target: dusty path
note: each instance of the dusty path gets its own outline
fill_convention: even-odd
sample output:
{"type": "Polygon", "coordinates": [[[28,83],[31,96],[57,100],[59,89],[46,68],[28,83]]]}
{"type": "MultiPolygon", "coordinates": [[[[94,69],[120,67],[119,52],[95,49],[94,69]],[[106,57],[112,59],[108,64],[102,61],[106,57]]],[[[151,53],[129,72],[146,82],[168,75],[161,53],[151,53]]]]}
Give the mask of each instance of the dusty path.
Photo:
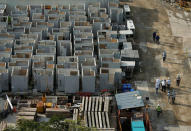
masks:
{"type": "MultiPolygon", "coordinates": [[[[139,43],[140,50],[141,56],[141,73],[136,74],[136,79],[141,80],[147,80],[149,84],[150,88],[149,88],[151,96],[152,96],[151,100],[153,104],[150,110],[151,118],[154,131],[155,130],[172,130],[176,129],[181,130],[183,129],[182,125],[191,125],[191,110],[190,112],[191,106],[190,104],[191,100],[191,89],[189,85],[191,84],[190,78],[191,78],[190,70],[188,66],[186,54],[183,50],[183,45],[181,36],[177,37],[172,35],[171,28],[166,10],[168,9],[163,6],[159,0],[135,0],[131,4],[133,13],[133,17],[136,24],[136,35],[137,37],[136,42],[139,43]],[[166,94],[161,92],[157,97],[154,92],[154,82],[156,78],[166,78],[170,76],[172,83],[172,87],[176,89],[177,94],[176,105],[171,105],[167,103],[167,98],[166,94]],[[161,43],[162,44],[158,45],[152,42],[152,33],[154,30],[158,31],[160,35],[161,39],[161,43]],[[159,102],[163,108],[163,112],[160,118],[156,120],[156,114],[154,108],[159,102]],[[177,73],[181,73],[183,78],[181,83],[181,87],[177,88],[175,84],[175,78],[177,73]],[[164,64],[162,61],[162,53],[164,49],[167,53],[167,60],[164,64]]],[[[190,129],[189,127],[185,129],[190,129]]]]}

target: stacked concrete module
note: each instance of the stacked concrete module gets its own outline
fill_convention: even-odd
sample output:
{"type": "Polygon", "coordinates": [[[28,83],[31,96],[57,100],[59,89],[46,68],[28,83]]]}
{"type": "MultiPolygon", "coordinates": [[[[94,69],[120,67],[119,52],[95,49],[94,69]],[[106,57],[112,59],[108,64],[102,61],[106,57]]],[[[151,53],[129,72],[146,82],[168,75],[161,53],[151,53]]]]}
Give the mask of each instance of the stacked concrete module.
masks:
{"type": "Polygon", "coordinates": [[[57,62],[56,69],[60,69],[58,68],[63,69],[68,68],[79,69],[78,61],[78,57],[72,56],[58,56],[57,58],[57,62]]]}
{"type": "Polygon", "coordinates": [[[113,57],[116,58],[120,58],[120,51],[117,49],[99,49],[99,61],[100,59],[100,58],[104,57],[107,58],[105,57],[109,58],[113,57]]]}
{"type": "Polygon", "coordinates": [[[78,56],[79,60],[79,62],[81,62],[85,60],[85,58],[89,58],[94,56],[94,55],[93,51],[89,50],[77,50],[74,52],[74,56],[78,56]]]}
{"type": "Polygon", "coordinates": [[[6,16],[0,16],[0,22],[1,32],[6,32],[7,30],[8,21],[8,17],[6,16]]]}
{"type": "Polygon", "coordinates": [[[101,66],[100,71],[99,77],[100,85],[100,90],[106,89],[113,90],[117,87],[119,87],[121,79],[122,79],[122,72],[120,68],[102,68],[101,66]]]}
{"type": "Polygon", "coordinates": [[[71,4],[70,7],[70,11],[84,11],[85,9],[85,4],[71,4]]]}
{"type": "Polygon", "coordinates": [[[28,78],[29,80],[28,75],[28,69],[21,69],[13,68],[11,75],[11,88],[12,92],[23,92],[28,91],[28,78]]]}
{"type": "Polygon", "coordinates": [[[37,34],[38,36],[38,40],[42,40],[43,39],[47,36],[48,30],[48,28],[46,27],[32,27],[29,29],[29,33],[32,34],[37,34]]]}
{"type": "Polygon", "coordinates": [[[57,55],[60,56],[71,56],[72,54],[72,42],[71,44],[70,40],[59,40],[57,46],[58,44],[57,49],[57,55]]]}
{"type": "Polygon", "coordinates": [[[56,59],[54,55],[46,54],[48,55],[33,55],[32,62],[42,62],[46,63],[53,64],[56,62],[56,59]]]}
{"type": "Polygon", "coordinates": [[[80,74],[78,69],[58,69],[57,72],[57,77],[58,91],[64,91],[66,93],[75,93],[79,92],[79,84],[80,74]]]}
{"type": "Polygon", "coordinates": [[[58,29],[59,25],[60,20],[61,21],[65,21],[66,17],[65,19],[65,12],[57,12],[57,14],[48,14],[47,18],[48,16],[47,21],[54,24],[54,27],[57,27],[58,29]]]}
{"type": "Polygon", "coordinates": [[[11,54],[7,53],[1,53],[0,51],[0,62],[4,62],[8,63],[10,60],[11,54]]]}
{"type": "Polygon", "coordinates": [[[21,39],[16,40],[14,44],[14,50],[13,55],[15,52],[16,48],[27,47],[32,47],[32,52],[36,50],[36,45],[37,47],[36,40],[30,39],[25,39],[19,38],[21,39]]]}
{"type": "Polygon", "coordinates": [[[25,39],[29,40],[33,40],[37,41],[38,39],[38,34],[22,34],[20,37],[21,40],[25,40],[25,39]]]}
{"type": "Polygon", "coordinates": [[[0,62],[0,92],[5,91],[9,91],[9,84],[8,81],[9,83],[8,78],[9,80],[8,74],[8,70],[6,68],[6,62],[0,62]]]}
{"type": "Polygon", "coordinates": [[[22,34],[25,34],[26,30],[25,27],[14,27],[16,28],[12,28],[7,30],[9,33],[14,35],[15,37],[15,39],[19,39],[22,34]]]}
{"type": "Polygon", "coordinates": [[[54,29],[54,23],[46,22],[36,21],[38,22],[33,22],[33,26],[39,28],[48,28],[48,32],[51,32],[52,30],[53,27],[54,29]]]}
{"type": "Polygon", "coordinates": [[[0,40],[5,40],[3,39],[8,40],[14,40],[15,39],[15,35],[14,34],[4,33],[0,33],[0,40]]]}
{"type": "MultiPolygon", "coordinates": [[[[54,69],[35,69],[34,67],[33,71],[34,87],[36,89],[41,92],[44,92],[48,91],[53,92],[54,86],[54,69]]],[[[52,65],[48,64],[50,65],[48,66],[54,66],[52,65]]]]}
{"type": "Polygon", "coordinates": [[[80,68],[81,66],[81,70],[84,69],[91,69],[95,71],[95,74],[97,72],[96,61],[96,59],[92,57],[93,58],[85,58],[84,62],[83,60],[82,62],[80,68]]]}
{"type": "Polygon", "coordinates": [[[38,46],[36,52],[37,55],[44,55],[48,54],[53,55],[56,57],[56,42],[51,40],[42,40],[44,41],[39,41],[38,46]]]}
{"type": "Polygon", "coordinates": [[[82,70],[81,76],[82,86],[82,92],[95,92],[96,75],[94,70],[90,69],[86,68],[88,69],[85,68],[83,69],[82,70]]]}
{"type": "Polygon", "coordinates": [[[107,58],[104,57],[102,58],[101,59],[100,67],[107,68],[120,68],[120,64],[121,60],[120,59],[116,59],[112,57],[109,58],[105,57],[107,58]]]}

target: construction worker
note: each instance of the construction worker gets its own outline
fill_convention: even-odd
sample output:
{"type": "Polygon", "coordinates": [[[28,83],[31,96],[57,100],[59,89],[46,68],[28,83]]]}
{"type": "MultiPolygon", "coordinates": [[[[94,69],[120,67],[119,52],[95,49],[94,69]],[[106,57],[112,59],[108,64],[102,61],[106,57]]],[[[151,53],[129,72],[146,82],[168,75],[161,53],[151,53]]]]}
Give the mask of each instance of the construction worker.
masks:
{"type": "Polygon", "coordinates": [[[160,38],[159,35],[156,35],[155,40],[156,38],[156,43],[159,44],[160,44],[160,40],[159,42],[160,38]]]}
{"type": "Polygon", "coordinates": [[[156,91],[156,94],[158,94],[158,90],[160,86],[160,79],[156,79],[155,87],[156,91]]]}
{"type": "Polygon", "coordinates": [[[156,42],[156,37],[157,33],[155,32],[153,32],[153,41],[156,42]]]}
{"type": "Polygon", "coordinates": [[[179,86],[180,84],[181,78],[179,73],[176,78],[176,85],[179,86]]]}
{"type": "Polygon", "coordinates": [[[169,77],[168,76],[167,83],[167,88],[170,89],[171,83],[171,81],[169,77]]]}
{"type": "Polygon", "coordinates": [[[163,51],[162,58],[163,56],[163,63],[166,59],[166,51],[163,51]]]}
{"type": "Polygon", "coordinates": [[[168,98],[168,103],[170,103],[170,97],[171,95],[169,90],[167,94],[168,98]]]}
{"type": "Polygon", "coordinates": [[[166,80],[162,80],[161,84],[162,88],[162,91],[165,92],[166,92],[166,80]]]}
{"type": "Polygon", "coordinates": [[[174,89],[173,88],[172,95],[172,104],[176,103],[175,102],[175,100],[176,94],[174,89]]]}
{"type": "Polygon", "coordinates": [[[159,118],[160,114],[162,111],[162,110],[159,104],[158,104],[156,108],[157,114],[157,118],[159,118]]]}

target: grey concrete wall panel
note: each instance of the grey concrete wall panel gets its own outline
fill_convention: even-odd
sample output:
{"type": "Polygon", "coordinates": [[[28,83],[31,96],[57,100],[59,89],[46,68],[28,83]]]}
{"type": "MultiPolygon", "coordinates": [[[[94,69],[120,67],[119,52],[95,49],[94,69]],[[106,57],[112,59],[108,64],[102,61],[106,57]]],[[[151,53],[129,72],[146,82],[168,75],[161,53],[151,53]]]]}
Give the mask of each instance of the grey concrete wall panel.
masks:
{"type": "Polygon", "coordinates": [[[8,70],[6,69],[0,69],[0,92],[3,91],[9,91],[9,86],[8,81],[9,83],[8,70]]]}
{"type": "Polygon", "coordinates": [[[22,69],[15,69],[17,68],[13,69],[12,73],[11,74],[11,86],[12,92],[23,92],[28,91],[28,70],[22,69]]]}

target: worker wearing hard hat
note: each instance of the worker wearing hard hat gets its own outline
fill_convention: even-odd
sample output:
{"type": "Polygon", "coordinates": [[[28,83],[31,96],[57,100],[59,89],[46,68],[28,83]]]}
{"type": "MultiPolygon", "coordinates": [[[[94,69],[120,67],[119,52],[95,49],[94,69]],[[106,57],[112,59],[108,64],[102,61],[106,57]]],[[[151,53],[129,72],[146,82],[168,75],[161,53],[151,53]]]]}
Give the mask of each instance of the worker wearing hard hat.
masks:
{"type": "Polygon", "coordinates": [[[158,104],[156,108],[157,114],[157,118],[159,118],[160,114],[162,111],[162,110],[159,104],[158,104]]]}

